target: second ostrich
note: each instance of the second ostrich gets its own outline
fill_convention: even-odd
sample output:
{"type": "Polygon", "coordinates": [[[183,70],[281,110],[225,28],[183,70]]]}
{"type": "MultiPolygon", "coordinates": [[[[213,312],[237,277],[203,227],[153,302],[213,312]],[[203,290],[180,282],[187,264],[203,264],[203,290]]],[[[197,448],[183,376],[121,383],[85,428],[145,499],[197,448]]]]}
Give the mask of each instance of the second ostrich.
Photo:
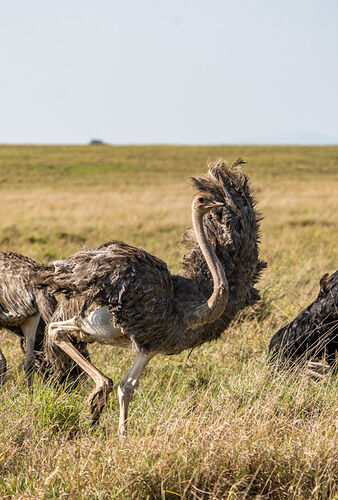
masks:
{"type": "MultiPolygon", "coordinates": [[[[0,252],[0,328],[4,328],[20,336],[21,347],[25,354],[24,367],[29,388],[32,387],[33,373],[36,368],[46,374],[51,374],[50,366],[45,357],[45,327],[50,321],[63,319],[63,300],[58,305],[53,295],[44,290],[37,288],[34,283],[34,278],[38,265],[34,260],[24,255],[12,252],[0,252]]],[[[68,381],[69,387],[75,386],[83,375],[81,368],[66,357],[65,361],[58,371],[58,382],[68,381]]],[[[6,359],[0,348],[0,386],[4,380],[7,369],[6,359]]],[[[54,351],[54,356],[58,358],[59,362],[64,359],[63,352],[49,342],[48,348],[54,351]]],[[[84,343],[75,341],[74,344],[88,360],[89,354],[84,343]]]]}
{"type": "MultiPolygon", "coordinates": [[[[317,298],[307,307],[291,322],[275,333],[271,339],[269,347],[272,360],[284,364],[297,363],[324,356],[329,365],[333,368],[336,363],[336,353],[338,350],[338,269],[330,276],[327,274],[322,277],[320,281],[320,289],[317,298]]],[[[315,367],[315,365],[309,365],[315,367]]]]}
{"type": "Polygon", "coordinates": [[[193,248],[183,259],[183,275],[172,275],[163,261],[142,250],[117,241],[110,242],[95,248],[82,250],[66,260],[51,266],[41,266],[37,278],[38,285],[63,294],[81,304],[80,311],[69,320],[49,323],[48,338],[72,358],[92,377],[96,386],[90,398],[93,423],[98,420],[113,385],[112,381],[85,359],[70,342],[71,337],[86,342],[93,342],[133,348],[136,352],[135,361],[118,387],[120,407],[119,431],[121,435],[125,434],[129,403],[133,395],[135,387],[147,363],[157,354],[174,354],[218,338],[239,310],[257,301],[260,296],[254,286],[266,264],[258,259],[258,241],[259,221],[246,177],[239,169],[239,164],[244,162],[239,159],[230,167],[220,163],[210,165],[208,177],[192,179],[199,192],[193,197],[192,216],[193,230],[186,231],[185,238],[193,248]]]}
{"type": "MultiPolygon", "coordinates": [[[[36,363],[43,367],[43,354],[38,358],[37,352],[42,354],[45,324],[49,322],[56,306],[56,301],[53,296],[35,287],[32,281],[32,276],[36,271],[37,263],[28,257],[12,252],[0,252],[0,328],[5,328],[20,336],[26,357],[24,366],[29,387],[31,387],[34,368],[36,363]]],[[[6,371],[6,360],[0,348],[0,383],[4,378],[6,371]]]]}

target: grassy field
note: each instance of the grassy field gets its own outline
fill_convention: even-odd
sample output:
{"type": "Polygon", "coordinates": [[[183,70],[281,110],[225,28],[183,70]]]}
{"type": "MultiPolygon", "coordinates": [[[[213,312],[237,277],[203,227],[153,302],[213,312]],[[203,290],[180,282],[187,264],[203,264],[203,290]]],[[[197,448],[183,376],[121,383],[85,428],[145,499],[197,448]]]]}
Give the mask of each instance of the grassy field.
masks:
{"type": "MultiPolygon", "coordinates": [[[[157,357],[148,365],[131,406],[128,438],[121,441],[117,436],[118,408],[116,392],[112,395],[99,427],[94,430],[88,425],[86,397],[92,388],[90,381],[76,393],[66,393],[36,379],[32,396],[28,394],[23,372],[23,360],[16,336],[2,330],[0,344],[7,358],[9,370],[6,385],[0,389],[0,498],[40,499],[69,498],[73,499],[148,498],[240,499],[251,498],[338,499],[337,379],[330,375],[316,383],[299,374],[282,373],[273,375],[266,363],[267,345],[273,333],[292,318],[317,295],[319,277],[337,268],[337,209],[338,147],[132,147],[96,146],[74,147],[0,146],[0,249],[20,252],[44,261],[65,257],[82,247],[117,238],[142,247],[167,261],[172,271],[178,272],[183,251],[175,245],[190,222],[190,201],[193,193],[188,176],[205,173],[207,162],[221,157],[231,161],[241,155],[248,163],[245,169],[256,189],[259,210],[263,211],[261,257],[269,263],[259,285],[263,299],[257,307],[243,312],[218,341],[195,349],[190,356],[157,357]]],[[[132,353],[114,348],[92,345],[90,351],[95,364],[118,384],[131,364],[132,353]]]]}

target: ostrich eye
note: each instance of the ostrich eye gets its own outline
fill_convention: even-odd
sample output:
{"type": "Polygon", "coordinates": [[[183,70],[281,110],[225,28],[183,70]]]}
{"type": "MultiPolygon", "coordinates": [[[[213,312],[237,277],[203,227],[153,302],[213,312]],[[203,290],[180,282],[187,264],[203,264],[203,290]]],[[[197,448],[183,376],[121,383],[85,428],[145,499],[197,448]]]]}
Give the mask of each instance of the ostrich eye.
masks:
{"type": "Polygon", "coordinates": [[[197,200],[198,202],[202,203],[206,200],[202,197],[199,197],[197,200]]]}

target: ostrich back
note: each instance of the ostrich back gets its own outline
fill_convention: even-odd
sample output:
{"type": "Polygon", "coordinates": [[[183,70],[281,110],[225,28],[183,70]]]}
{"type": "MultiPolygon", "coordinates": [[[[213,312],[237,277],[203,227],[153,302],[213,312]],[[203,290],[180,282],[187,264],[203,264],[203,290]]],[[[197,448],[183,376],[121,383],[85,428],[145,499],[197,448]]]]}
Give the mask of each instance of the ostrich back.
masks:
{"type": "Polygon", "coordinates": [[[259,295],[254,285],[266,264],[258,259],[258,243],[259,217],[256,212],[246,176],[238,168],[240,159],[231,168],[222,163],[211,165],[208,177],[193,179],[197,189],[211,193],[216,201],[224,203],[227,207],[214,209],[212,214],[205,217],[204,222],[208,237],[226,272],[230,290],[229,301],[221,318],[214,323],[191,330],[187,328],[192,312],[212,295],[213,282],[205,260],[192,232],[188,230],[183,239],[194,247],[184,258],[182,276],[171,275],[165,263],[143,250],[115,241],[90,249],[84,249],[68,259],[49,266],[41,266],[36,277],[37,285],[76,299],[81,303],[80,315],[85,316],[98,307],[106,306],[112,314],[114,325],[127,335],[139,350],[160,352],[172,354],[218,337],[240,309],[258,300],[259,295]]]}
{"type": "Polygon", "coordinates": [[[291,322],[275,333],[271,339],[269,349],[272,354],[274,359],[278,356],[283,359],[312,358],[320,356],[325,353],[328,361],[333,362],[335,357],[335,353],[338,349],[338,270],[329,277],[325,276],[320,281],[321,288],[317,298],[306,308],[291,322]]]}

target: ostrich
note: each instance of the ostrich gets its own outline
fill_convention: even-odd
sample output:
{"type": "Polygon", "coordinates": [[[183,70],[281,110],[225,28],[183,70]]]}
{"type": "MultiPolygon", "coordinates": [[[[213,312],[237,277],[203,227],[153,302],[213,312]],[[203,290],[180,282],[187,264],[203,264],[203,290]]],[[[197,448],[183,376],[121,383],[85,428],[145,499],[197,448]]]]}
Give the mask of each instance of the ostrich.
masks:
{"type": "MultiPolygon", "coordinates": [[[[11,252],[0,252],[0,327],[5,328],[21,336],[21,346],[25,353],[25,360],[24,367],[29,388],[31,388],[35,363],[43,367],[43,360],[37,353],[43,349],[44,327],[50,320],[56,306],[56,302],[53,296],[44,290],[36,288],[31,279],[31,275],[36,272],[37,262],[23,255],[11,252]]],[[[4,379],[6,368],[6,360],[0,348],[0,384],[4,379]]]]}
{"type": "MultiPolygon", "coordinates": [[[[335,364],[335,356],[338,349],[338,269],[330,277],[327,273],[320,279],[320,290],[317,298],[290,323],[282,328],[273,335],[270,342],[269,349],[272,360],[285,361],[303,361],[313,359],[324,355],[326,360],[332,368],[335,364]]],[[[309,367],[320,368],[319,364],[311,363],[309,367]]]]}
{"type": "MultiPolygon", "coordinates": [[[[58,304],[52,295],[34,285],[32,277],[36,272],[38,264],[33,260],[23,255],[11,252],[0,252],[0,326],[20,336],[21,347],[25,355],[25,362],[24,366],[29,388],[32,384],[32,378],[35,367],[47,374],[51,375],[51,367],[45,358],[45,326],[52,320],[56,321],[64,319],[63,304],[70,301],[65,299],[58,304]]],[[[84,374],[77,364],[72,363],[68,356],[64,356],[62,351],[52,343],[48,343],[48,347],[59,360],[57,375],[58,383],[68,382],[68,387],[75,387],[84,374]]],[[[4,380],[7,369],[6,359],[0,348],[0,386],[4,380]]],[[[90,361],[89,354],[85,344],[73,339],[74,344],[84,357],[90,361]]],[[[67,309],[71,309],[68,304],[67,309]]]]}
{"type": "Polygon", "coordinates": [[[64,321],[51,322],[48,327],[47,341],[55,344],[82,367],[95,382],[95,388],[89,398],[93,423],[97,422],[113,387],[113,382],[84,358],[71,343],[71,337],[83,341],[133,348],[136,352],[134,363],[118,387],[118,396],[120,405],[119,434],[125,435],[129,403],[132,398],[136,384],[149,361],[157,354],[174,354],[218,338],[240,309],[256,302],[259,298],[259,293],[254,286],[266,264],[258,259],[259,216],[254,209],[254,203],[247,179],[238,166],[244,161],[239,159],[230,167],[220,162],[210,165],[208,176],[192,179],[198,191],[192,201],[192,220],[193,228],[186,231],[183,242],[193,248],[184,257],[182,275],[172,275],[163,261],[145,251],[118,241],[113,241],[91,249],[83,249],[63,262],[58,261],[55,265],[41,266],[36,276],[37,285],[75,299],[81,306],[78,313],[64,321]]]}

